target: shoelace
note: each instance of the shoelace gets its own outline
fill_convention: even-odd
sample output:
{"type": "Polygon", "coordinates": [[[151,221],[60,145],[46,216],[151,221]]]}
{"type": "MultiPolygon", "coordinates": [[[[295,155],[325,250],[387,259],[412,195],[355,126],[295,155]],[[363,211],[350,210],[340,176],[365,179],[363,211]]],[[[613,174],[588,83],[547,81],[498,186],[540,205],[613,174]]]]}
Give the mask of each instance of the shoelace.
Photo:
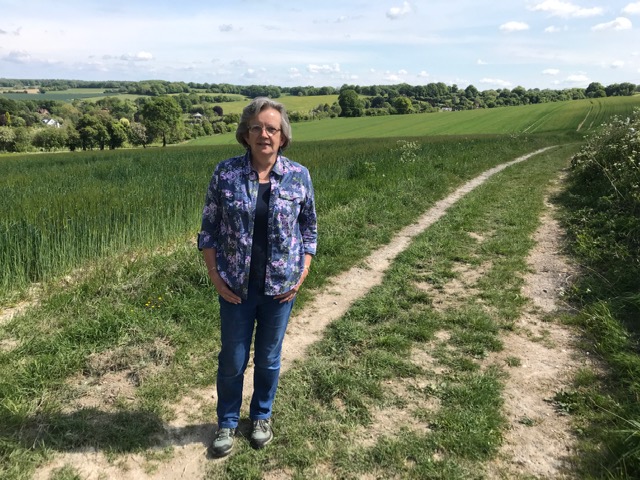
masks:
{"type": "Polygon", "coordinates": [[[216,435],[216,440],[222,440],[230,438],[232,435],[232,429],[226,428],[220,428],[216,435]]]}
{"type": "Polygon", "coordinates": [[[262,419],[254,422],[254,430],[258,428],[260,428],[263,432],[267,432],[269,428],[269,422],[266,420],[262,419]]]}

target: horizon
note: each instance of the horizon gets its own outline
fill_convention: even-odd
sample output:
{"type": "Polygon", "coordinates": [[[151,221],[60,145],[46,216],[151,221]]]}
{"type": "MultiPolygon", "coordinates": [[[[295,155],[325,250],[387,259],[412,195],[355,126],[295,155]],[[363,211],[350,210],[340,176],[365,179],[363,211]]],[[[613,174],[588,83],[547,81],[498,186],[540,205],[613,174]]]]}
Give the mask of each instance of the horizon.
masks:
{"type": "MultiPolygon", "coordinates": [[[[77,78],[12,78],[0,77],[0,81],[24,81],[28,82],[49,81],[69,82],[108,83],[112,82],[117,83],[125,82],[134,83],[157,82],[168,83],[180,83],[201,85],[205,84],[214,85],[223,85],[210,82],[198,82],[187,80],[174,82],[169,80],[159,79],[145,79],[136,81],[111,79],[105,80],[85,80],[77,78]]],[[[253,84],[249,85],[223,83],[235,87],[248,87],[252,86],[261,87],[273,87],[281,89],[304,88],[313,88],[320,89],[324,87],[334,88],[336,92],[331,95],[337,95],[343,86],[353,86],[358,88],[381,87],[394,87],[405,84],[411,87],[425,86],[429,84],[408,84],[406,82],[398,84],[344,84],[338,87],[334,87],[327,85],[294,85],[290,86],[253,84]]],[[[489,90],[500,91],[504,89],[511,90],[518,87],[523,87],[525,91],[532,90],[554,90],[559,91],[577,89],[585,90],[588,87],[572,87],[552,88],[531,87],[527,88],[520,85],[516,85],[512,88],[504,87],[481,89],[476,87],[479,92],[483,92],[489,90]]],[[[627,83],[635,85],[636,89],[640,89],[640,84],[623,80],[614,84],[606,84],[594,79],[591,83],[598,83],[605,88],[612,85],[627,83]]],[[[460,91],[466,89],[456,84],[446,85],[449,87],[456,85],[460,91]]],[[[39,84],[35,83],[33,85],[29,85],[28,88],[35,88],[39,84]]],[[[638,90],[633,94],[640,94],[640,90],[638,90]]],[[[93,87],[76,87],[79,88],[95,88],[93,87]]],[[[6,94],[10,92],[0,92],[0,94],[6,94]]],[[[13,88],[21,88],[17,86],[13,88]]]]}

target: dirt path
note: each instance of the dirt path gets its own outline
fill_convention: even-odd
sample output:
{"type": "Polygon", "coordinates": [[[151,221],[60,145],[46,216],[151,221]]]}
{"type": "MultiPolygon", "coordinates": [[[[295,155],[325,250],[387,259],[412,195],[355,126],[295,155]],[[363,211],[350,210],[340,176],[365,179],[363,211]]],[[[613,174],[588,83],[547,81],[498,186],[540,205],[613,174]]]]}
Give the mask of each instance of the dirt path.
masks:
{"type": "MultiPolygon", "coordinates": [[[[558,293],[569,270],[557,254],[559,247],[559,228],[550,215],[543,217],[542,230],[537,234],[538,246],[531,256],[532,275],[527,278],[526,293],[538,306],[521,319],[518,331],[505,340],[505,351],[492,360],[498,362],[515,355],[522,360],[521,368],[514,369],[506,386],[506,412],[512,424],[499,460],[490,465],[490,473],[495,478],[512,478],[514,474],[540,475],[558,478],[563,458],[572,446],[566,422],[559,421],[546,399],[557,391],[565,377],[560,374],[577,365],[571,353],[570,336],[563,328],[541,323],[541,314],[557,308],[558,293]],[[535,341],[538,336],[545,337],[545,342],[535,341]]],[[[413,224],[400,231],[389,244],[372,253],[362,264],[334,278],[329,286],[321,292],[291,321],[283,349],[282,368],[283,374],[297,360],[304,358],[307,348],[319,339],[327,325],[345,314],[353,302],[382,281],[384,273],[395,257],[407,247],[412,239],[441,218],[453,204],[496,173],[511,165],[522,162],[546,149],[542,149],[491,169],[470,181],[436,204],[413,224]]],[[[213,430],[213,423],[194,424],[202,407],[213,403],[213,388],[199,391],[193,391],[176,406],[177,418],[166,426],[166,435],[159,450],[168,445],[173,448],[172,457],[167,461],[151,462],[142,455],[131,455],[112,463],[99,450],[59,454],[47,466],[38,470],[34,478],[46,480],[54,470],[65,465],[72,466],[84,479],[192,479],[203,478],[206,466],[206,448],[213,430]]],[[[244,391],[251,392],[251,375],[247,375],[244,391]]]]}
{"type": "Polygon", "coordinates": [[[506,432],[500,454],[497,459],[489,465],[489,478],[497,479],[514,478],[573,479],[568,462],[575,440],[572,434],[568,418],[558,411],[552,399],[554,395],[568,385],[572,376],[579,367],[592,363],[587,355],[575,346],[576,339],[571,330],[558,324],[545,321],[545,315],[568,309],[568,305],[563,302],[564,293],[576,271],[562,254],[562,230],[553,216],[554,206],[547,201],[547,210],[534,237],[536,245],[529,255],[528,262],[531,271],[525,278],[523,294],[532,300],[532,306],[517,320],[515,330],[503,338],[504,350],[490,360],[503,367],[508,358],[519,358],[521,363],[518,367],[508,369],[509,376],[504,393],[506,414],[511,426],[506,432]]]}

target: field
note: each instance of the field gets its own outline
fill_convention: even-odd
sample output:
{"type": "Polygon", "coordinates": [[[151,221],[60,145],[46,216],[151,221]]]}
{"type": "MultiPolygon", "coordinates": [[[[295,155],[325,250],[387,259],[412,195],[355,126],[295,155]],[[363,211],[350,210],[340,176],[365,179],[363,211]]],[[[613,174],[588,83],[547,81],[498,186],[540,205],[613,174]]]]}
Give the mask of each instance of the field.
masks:
{"type": "MultiPolygon", "coordinates": [[[[589,131],[605,122],[612,115],[628,116],[634,108],[640,108],[640,94],[632,97],[618,97],[572,101],[492,109],[484,109],[411,115],[400,115],[385,117],[340,118],[325,120],[299,123],[295,125],[293,141],[324,140],[356,138],[414,136],[488,134],[508,134],[559,133],[574,134],[574,138],[580,138],[589,131]]],[[[236,143],[233,133],[210,137],[204,137],[190,141],[191,145],[227,145],[236,143]]]]}
{"type": "MultiPolygon", "coordinates": [[[[11,479],[31,478],[35,471],[54,480],[84,478],[86,463],[102,462],[98,475],[149,478],[163,470],[187,451],[194,452],[200,478],[262,478],[263,473],[290,478],[482,478],[499,451],[507,425],[502,410],[505,375],[520,364],[516,356],[494,364],[506,332],[516,332],[517,319],[531,308],[521,293],[529,252],[549,188],[579,146],[584,133],[615,114],[626,114],[639,104],[638,97],[476,111],[321,121],[293,125],[295,141],[287,155],[309,167],[316,191],[321,247],[294,310],[299,313],[338,275],[363,264],[365,258],[457,188],[491,168],[545,147],[554,147],[500,173],[465,197],[431,228],[420,234],[389,268],[380,285],[356,302],[282,378],[277,407],[277,438],[266,451],[255,452],[239,439],[238,451],[226,462],[205,462],[200,439],[209,439],[215,413],[211,396],[220,323],[200,255],[194,245],[205,189],[216,162],[242,151],[230,135],[214,139],[222,144],[1,157],[0,167],[0,304],[19,313],[0,319],[0,477],[11,479]],[[466,280],[464,271],[478,279],[443,307],[438,302],[453,282],[466,280]],[[373,431],[386,417],[388,431],[373,431]]],[[[598,466],[578,462],[589,448],[582,447],[572,465],[576,472],[599,474],[598,466]]],[[[549,327],[562,319],[549,315],[539,321],[549,327]]],[[[582,383],[596,383],[586,368],[581,373],[582,383]]]]}
{"type": "MultiPolygon", "coordinates": [[[[43,94],[37,92],[33,93],[2,93],[1,97],[19,101],[30,100],[37,101],[45,99],[48,100],[56,100],[64,102],[70,102],[75,99],[84,99],[82,100],[103,98],[107,96],[127,96],[116,94],[105,94],[104,89],[98,88],[78,88],[76,89],[69,89],[61,91],[48,91],[43,94]]],[[[136,96],[131,96],[131,98],[136,98],[136,96]]]]}
{"type": "MultiPolygon", "coordinates": [[[[6,98],[14,100],[55,100],[69,102],[75,99],[90,100],[97,100],[109,96],[117,96],[118,98],[134,100],[141,96],[134,94],[105,93],[103,88],[82,88],[70,89],[59,91],[48,91],[43,94],[38,93],[37,88],[28,93],[7,93],[16,89],[0,89],[0,98],[6,98]]],[[[291,96],[285,95],[278,99],[278,100],[285,104],[288,109],[292,111],[298,110],[303,112],[307,112],[320,104],[328,103],[330,105],[338,99],[338,95],[314,96],[291,96]]],[[[228,97],[237,98],[236,101],[219,103],[223,108],[225,113],[241,113],[248,100],[241,95],[233,94],[224,94],[228,97]]],[[[214,96],[219,94],[211,94],[204,91],[200,91],[201,94],[214,96]]]]}

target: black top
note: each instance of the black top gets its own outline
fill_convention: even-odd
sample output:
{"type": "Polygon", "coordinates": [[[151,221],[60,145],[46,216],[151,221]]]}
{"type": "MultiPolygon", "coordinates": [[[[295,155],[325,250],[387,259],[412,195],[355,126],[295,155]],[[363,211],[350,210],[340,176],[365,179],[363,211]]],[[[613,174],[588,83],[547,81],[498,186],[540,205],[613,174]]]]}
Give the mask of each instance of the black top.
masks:
{"type": "Polygon", "coordinates": [[[263,292],[264,288],[266,272],[266,266],[268,254],[268,214],[271,184],[269,183],[260,183],[259,188],[254,223],[252,250],[250,272],[250,280],[254,282],[258,285],[260,291],[263,292]]]}

